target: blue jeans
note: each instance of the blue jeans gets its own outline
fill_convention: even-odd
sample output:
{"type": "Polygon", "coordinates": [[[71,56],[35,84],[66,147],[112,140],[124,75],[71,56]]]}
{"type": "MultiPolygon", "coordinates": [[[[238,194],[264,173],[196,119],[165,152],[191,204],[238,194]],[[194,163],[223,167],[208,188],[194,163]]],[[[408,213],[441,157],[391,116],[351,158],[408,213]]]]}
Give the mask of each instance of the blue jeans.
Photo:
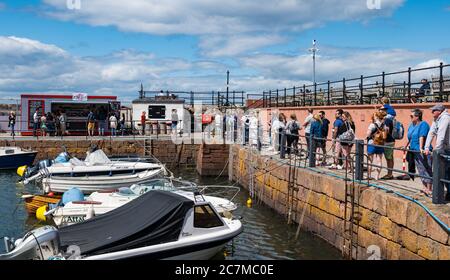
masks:
{"type": "Polygon", "coordinates": [[[116,136],[116,128],[111,128],[111,130],[112,136],[116,136]]]}
{"type": "Polygon", "coordinates": [[[11,130],[11,136],[15,135],[15,124],[11,125],[10,124],[11,130]]]}

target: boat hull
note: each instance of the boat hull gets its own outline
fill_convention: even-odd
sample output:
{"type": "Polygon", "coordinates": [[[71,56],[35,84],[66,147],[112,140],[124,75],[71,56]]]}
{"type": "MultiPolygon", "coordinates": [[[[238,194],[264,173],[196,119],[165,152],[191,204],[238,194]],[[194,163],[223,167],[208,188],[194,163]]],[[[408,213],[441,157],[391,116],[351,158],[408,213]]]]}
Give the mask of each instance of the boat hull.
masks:
{"type": "Polygon", "coordinates": [[[150,246],[142,248],[138,250],[128,250],[111,254],[106,254],[82,258],[88,260],[108,260],[131,259],[156,260],[206,260],[210,259],[220,252],[227,243],[242,232],[242,228],[241,228],[226,237],[206,242],[200,242],[195,244],[180,246],[175,246],[169,249],[152,250],[150,246]]]}
{"type": "Polygon", "coordinates": [[[20,153],[8,155],[4,155],[0,156],[0,170],[3,170],[16,169],[19,167],[24,165],[31,166],[36,158],[37,152],[23,152],[25,153],[20,153]]]}
{"type": "Polygon", "coordinates": [[[96,191],[115,190],[122,187],[129,187],[134,184],[145,182],[163,174],[165,170],[161,169],[156,170],[151,170],[138,173],[133,175],[119,176],[101,176],[67,177],[52,176],[42,179],[43,188],[45,192],[53,192],[62,193],[74,187],[76,187],[84,193],[88,194],[96,191]]]}

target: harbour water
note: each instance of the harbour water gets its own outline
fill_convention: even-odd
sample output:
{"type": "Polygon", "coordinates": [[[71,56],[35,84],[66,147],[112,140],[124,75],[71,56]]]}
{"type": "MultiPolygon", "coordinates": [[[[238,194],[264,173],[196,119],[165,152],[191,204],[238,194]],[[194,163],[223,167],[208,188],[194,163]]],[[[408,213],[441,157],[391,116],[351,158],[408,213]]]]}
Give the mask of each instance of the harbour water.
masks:
{"type": "MultiPolygon", "coordinates": [[[[341,258],[340,252],[319,238],[302,231],[297,240],[295,238],[296,226],[287,225],[284,218],[267,207],[254,203],[251,207],[247,207],[248,192],[242,188],[234,200],[240,207],[233,213],[242,217],[244,231],[224,248],[222,252],[216,255],[213,259],[224,260],[259,260],[274,259],[278,260],[291,259],[303,260],[337,259],[341,258]]],[[[18,177],[14,172],[0,172],[0,237],[7,236],[20,237],[27,231],[42,224],[33,217],[28,217],[21,195],[26,192],[38,192],[37,186],[31,185],[25,185],[17,184],[18,177]]],[[[174,174],[178,177],[204,185],[225,185],[230,183],[225,178],[201,177],[192,169],[183,169],[174,174]]],[[[0,241],[0,251],[4,252],[4,244],[0,241]]]]}

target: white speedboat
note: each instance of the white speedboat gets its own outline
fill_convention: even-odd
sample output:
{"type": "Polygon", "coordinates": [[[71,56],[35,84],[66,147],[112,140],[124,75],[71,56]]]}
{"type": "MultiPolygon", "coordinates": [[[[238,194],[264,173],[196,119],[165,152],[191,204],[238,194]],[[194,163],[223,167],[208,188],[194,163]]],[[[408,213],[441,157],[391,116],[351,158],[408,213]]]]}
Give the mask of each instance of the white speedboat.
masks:
{"type": "Polygon", "coordinates": [[[122,206],[105,214],[74,225],[63,227],[59,229],[49,226],[42,227],[31,231],[22,238],[15,241],[5,238],[7,252],[0,255],[0,260],[8,259],[25,260],[70,259],[93,260],[138,259],[165,259],[198,260],[209,259],[219,252],[224,245],[242,232],[242,225],[239,220],[221,217],[210,203],[200,198],[193,200],[172,192],[156,191],[150,191],[122,206]]]}
{"type": "MultiPolygon", "coordinates": [[[[203,190],[203,188],[193,188],[194,185],[190,183],[185,183],[175,180],[177,184],[186,187],[175,187],[173,183],[174,179],[166,178],[154,179],[147,183],[134,185],[129,188],[122,188],[117,191],[111,192],[95,192],[84,198],[82,194],[77,194],[77,189],[71,189],[75,194],[69,193],[65,193],[60,201],[57,205],[48,205],[48,210],[42,216],[40,211],[37,212],[37,219],[46,220],[52,219],[56,226],[60,227],[81,222],[96,216],[104,214],[125,204],[137,198],[141,195],[149,191],[160,190],[173,192],[183,196],[194,201],[194,195],[195,191],[203,190]],[[72,196],[74,200],[73,200],[68,196],[72,196]]],[[[238,207],[231,201],[227,199],[219,197],[207,195],[202,195],[206,201],[211,203],[220,215],[229,215],[225,212],[232,212],[238,207]]]]}
{"type": "Polygon", "coordinates": [[[34,161],[38,151],[26,150],[19,147],[0,147],[0,170],[7,169],[15,169],[23,165],[31,165],[34,161]]]}
{"type": "Polygon", "coordinates": [[[158,163],[154,163],[136,160],[136,161],[117,160],[112,161],[106,156],[102,150],[96,150],[88,155],[84,161],[72,158],[66,162],[60,162],[52,163],[50,166],[40,165],[35,174],[24,180],[24,183],[37,180],[42,182],[43,191],[47,193],[52,192],[62,193],[76,186],[85,193],[89,193],[97,191],[117,189],[121,187],[128,187],[134,184],[144,182],[160,175],[167,175],[164,165],[158,163]]]}

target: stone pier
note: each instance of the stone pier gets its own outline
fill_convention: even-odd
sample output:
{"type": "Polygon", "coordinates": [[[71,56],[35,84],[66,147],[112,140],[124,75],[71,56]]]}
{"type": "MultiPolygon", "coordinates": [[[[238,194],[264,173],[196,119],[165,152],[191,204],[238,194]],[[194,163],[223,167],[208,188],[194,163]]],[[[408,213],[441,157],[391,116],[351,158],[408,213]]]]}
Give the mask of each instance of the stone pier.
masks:
{"type": "MultiPolygon", "coordinates": [[[[291,220],[296,224],[300,223],[302,229],[317,235],[340,250],[349,244],[347,236],[344,231],[345,195],[346,181],[329,175],[304,168],[296,168],[295,180],[289,183],[289,165],[281,163],[278,159],[260,155],[257,151],[251,151],[241,146],[235,145],[230,147],[229,177],[254,193],[256,197],[254,203],[260,201],[291,220]]],[[[353,257],[359,259],[377,258],[378,250],[380,259],[398,260],[420,260],[424,259],[437,260],[450,260],[450,244],[449,235],[424,209],[414,202],[388,192],[371,187],[355,184],[355,190],[360,192],[359,200],[356,210],[359,220],[359,224],[355,225],[353,238],[355,246],[353,257]]],[[[430,201],[421,201],[444,223],[448,225],[450,221],[450,205],[432,205],[430,201]]]]}

